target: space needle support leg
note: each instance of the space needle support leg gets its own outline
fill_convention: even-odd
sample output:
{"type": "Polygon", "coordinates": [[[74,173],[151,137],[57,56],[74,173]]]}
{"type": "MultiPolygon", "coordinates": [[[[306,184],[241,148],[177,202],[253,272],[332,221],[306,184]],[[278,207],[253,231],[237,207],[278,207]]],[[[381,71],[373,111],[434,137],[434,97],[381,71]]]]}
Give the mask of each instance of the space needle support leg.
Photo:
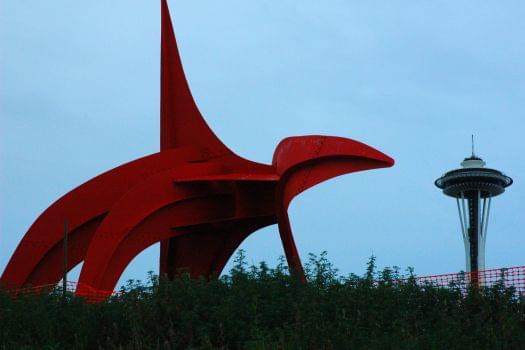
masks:
{"type": "Polygon", "coordinates": [[[484,199],[483,211],[482,224],[481,234],[480,249],[482,249],[482,252],[480,254],[480,264],[482,267],[482,269],[485,269],[485,248],[487,232],[487,228],[488,224],[489,216],[491,205],[491,197],[489,196],[487,201],[487,198],[484,199]],[[488,201],[488,206],[487,204],[488,201]],[[486,206],[486,211],[485,209],[486,206]]]}
{"type": "Polygon", "coordinates": [[[479,257],[480,264],[479,262],[480,268],[479,266],[480,271],[485,269],[485,255],[484,257],[485,249],[485,243],[484,245],[485,237],[485,221],[487,209],[487,198],[483,198],[482,213],[480,218],[480,222],[479,249],[479,253],[480,259],[479,257]]]}
{"type": "Polygon", "coordinates": [[[457,205],[460,222],[462,231],[462,236],[465,240],[466,234],[466,230],[465,225],[462,214],[460,204],[459,198],[456,198],[457,205]]]}
{"type": "Polygon", "coordinates": [[[486,213],[484,218],[483,231],[483,237],[484,241],[485,241],[487,233],[488,222],[489,220],[489,215],[491,207],[491,197],[489,197],[488,200],[488,205],[486,213]]]}
{"type": "MultiPolygon", "coordinates": [[[[461,192],[461,201],[458,197],[458,202],[460,201],[461,205],[461,209],[459,213],[462,226],[464,229],[463,235],[465,251],[466,263],[466,271],[469,272],[471,271],[470,254],[470,243],[469,230],[467,218],[465,201],[465,197],[463,192],[461,192]]],[[[458,208],[459,211],[459,205],[458,208]]]]}

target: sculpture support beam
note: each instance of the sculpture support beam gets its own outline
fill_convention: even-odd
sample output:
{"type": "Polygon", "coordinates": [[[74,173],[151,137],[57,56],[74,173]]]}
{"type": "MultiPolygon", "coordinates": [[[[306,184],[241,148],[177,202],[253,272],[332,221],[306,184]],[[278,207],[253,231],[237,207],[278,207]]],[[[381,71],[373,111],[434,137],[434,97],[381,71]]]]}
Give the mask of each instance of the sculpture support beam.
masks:
{"type": "Polygon", "coordinates": [[[303,268],[296,245],[292,233],[291,226],[289,220],[288,215],[286,211],[281,211],[281,213],[278,217],[278,222],[280,237],[282,242],[289,268],[291,274],[297,276],[298,279],[303,282],[306,282],[306,277],[303,268]]]}

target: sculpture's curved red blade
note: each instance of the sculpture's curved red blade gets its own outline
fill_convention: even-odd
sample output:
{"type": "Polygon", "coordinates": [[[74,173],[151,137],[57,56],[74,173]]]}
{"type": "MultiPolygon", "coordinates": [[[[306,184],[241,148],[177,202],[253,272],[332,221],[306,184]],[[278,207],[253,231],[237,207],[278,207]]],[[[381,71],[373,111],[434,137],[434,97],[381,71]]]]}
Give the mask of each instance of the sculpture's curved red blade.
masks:
{"type": "Polygon", "coordinates": [[[0,279],[0,283],[14,287],[20,287],[27,284],[36,285],[57,283],[63,277],[63,249],[62,242],[64,235],[64,225],[67,220],[69,243],[68,271],[83,260],[93,234],[113,205],[125,193],[132,188],[145,177],[182,162],[203,160],[198,152],[191,152],[187,149],[173,149],[138,159],[120,166],[102,174],[90,180],[64,195],[43,212],[31,226],[20,243],[7,265],[0,279]]]}
{"type": "Polygon", "coordinates": [[[284,207],[287,208],[292,199],[300,193],[313,186],[334,177],[353,172],[386,167],[391,167],[394,163],[393,159],[381,152],[367,145],[357,141],[340,137],[317,135],[289,137],[281,141],[276,148],[272,162],[281,179],[283,193],[284,207]]]}

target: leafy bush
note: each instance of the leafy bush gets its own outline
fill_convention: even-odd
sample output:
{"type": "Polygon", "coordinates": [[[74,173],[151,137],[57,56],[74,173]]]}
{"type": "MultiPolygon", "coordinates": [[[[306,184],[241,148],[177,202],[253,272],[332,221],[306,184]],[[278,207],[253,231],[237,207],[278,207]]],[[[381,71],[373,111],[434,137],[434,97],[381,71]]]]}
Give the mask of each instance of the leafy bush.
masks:
{"type": "Polygon", "coordinates": [[[525,300],[501,284],[488,289],[472,289],[463,294],[460,288],[440,288],[430,285],[418,285],[411,270],[403,277],[397,267],[376,271],[374,256],[370,259],[364,276],[351,275],[342,277],[328,260],[325,251],[318,256],[311,254],[305,267],[308,283],[304,284],[291,277],[283,258],[274,269],[262,262],[257,266],[248,266],[242,251],[236,256],[235,265],[228,274],[219,278],[195,280],[183,275],[172,281],[165,281],[150,273],[147,282],[131,281],[121,289],[121,293],[100,304],[87,304],[80,298],[68,294],[65,301],[60,293],[29,295],[12,298],[4,291],[0,293],[0,349],[445,349],[521,349],[525,343],[525,300]]]}

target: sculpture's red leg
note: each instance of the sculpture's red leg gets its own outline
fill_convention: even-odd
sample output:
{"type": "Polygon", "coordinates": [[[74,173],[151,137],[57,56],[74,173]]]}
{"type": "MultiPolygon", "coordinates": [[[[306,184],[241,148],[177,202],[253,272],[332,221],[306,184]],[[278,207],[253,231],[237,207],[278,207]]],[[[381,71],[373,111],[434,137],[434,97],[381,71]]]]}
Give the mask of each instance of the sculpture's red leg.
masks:
{"type": "Polygon", "coordinates": [[[293,236],[288,216],[286,210],[282,209],[278,214],[278,218],[277,218],[280,236],[283,246],[290,271],[290,273],[298,277],[301,282],[306,282],[306,278],[299,255],[293,236]]]}
{"type": "Polygon", "coordinates": [[[217,276],[221,273],[224,266],[240,243],[251,233],[257,229],[275,222],[273,217],[265,218],[252,218],[228,220],[224,222],[206,224],[197,226],[191,234],[183,235],[176,237],[171,240],[174,244],[171,248],[170,256],[174,259],[168,262],[169,269],[167,277],[172,278],[177,275],[184,272],[190,273],[191,277],[206,277],[214,275],[217,276]]]}
{"type": "Polygon", "coordinates": [[[275,224],[275,216],[264,216],[262,217],[253,218],[246,220],[240,220],[236,222],[229,223],[225,230],[228,234],[223,234],[223,240],[209,268],[209,275],[219,276],[223,272],[224,267],[241,243],[252,233],[263,227],[275,224]]]}
{"type": "Polygon", "coordinates": [[[165,239],[160,242],[160,246],[159,267],[159,275],[163,278],[169,278],[168,274],[169,268],[169,263],[171,255],[170,253],[171,249],[171,239],[165,239]]]}
{"type": "Polygon", "coordinates": [[[199,225],[189,234],[179,236],[170,240],[170,252],[169,256],[171,260],[168,263],[167,277],[171,279],[177,275],[183,273],[188,273],[193,277],[197,278],[203,276],[208,277],[210,271],[210,267],[215,255],[220,248],[226,232],[221,232],[221,229],[215,228],[209,225],[199,225]]]}
{"type": "MultiPolygon", "coordinates": [[[[27,279],[25,283],[34,286],[58,283],[63,276],[64,270],[63,266],[64,260],[63,239],[53,247],[38,263],[27,279]]],[[[68,272],[78,264],[83,261],[92,237],[97,228],[105,217],[103,215],[87,222],[68,234],[68,255],[67,259],[68,265],[67,270],[68,272]]]]}

